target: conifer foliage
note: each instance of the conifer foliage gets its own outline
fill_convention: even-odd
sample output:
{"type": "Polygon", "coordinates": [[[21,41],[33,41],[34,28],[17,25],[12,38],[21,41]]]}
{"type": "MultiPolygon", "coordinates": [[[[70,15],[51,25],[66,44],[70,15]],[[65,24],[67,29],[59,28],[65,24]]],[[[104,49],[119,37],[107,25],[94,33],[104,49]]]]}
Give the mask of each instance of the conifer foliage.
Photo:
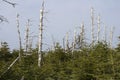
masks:
{"type": "Polygon", "coordinates": [[[37,50],[38,49],[33,50],[32,55],[26,56],[22,56],[21,61],[22,62],[17,61],[10,69],[3,74],[3,73],[16,57],[18,55],[19,51],[17,50],[15,50],[11,53],[10,53],[8,44],[5,41],[2,45],[0,53],[0,80],[18,80],[22,79],[27,80],[112,80],[119,80],[120,78],[120,56],[119,46],[115,49],[113,49],[109,48],[107,44],[102,42],[100,42],[91,47],[86,47],[80,50],[75,51],[71,52],[72,51],[66,52],[58,43],[55,47],[55,50],[51,50],[47,52],[43,52],[43,58],[41,67],[38,67],[37,64],[37,54],[35,50],[37,50]]]}

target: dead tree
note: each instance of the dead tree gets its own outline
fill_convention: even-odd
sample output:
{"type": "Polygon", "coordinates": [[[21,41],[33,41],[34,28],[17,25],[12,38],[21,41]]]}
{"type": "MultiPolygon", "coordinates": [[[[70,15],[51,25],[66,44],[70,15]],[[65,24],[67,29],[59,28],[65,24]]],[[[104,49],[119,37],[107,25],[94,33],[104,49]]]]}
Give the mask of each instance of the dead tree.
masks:
{"type": "Polygon", "coordinates": [[[74,51],[75,50],[77,41],[76,30],[74,30],[74,40],[72,46],[73,44],[73,50],[71,51],[74,51]]]}
{"type": "Polygon", "coordinates": [[[30,20],[28,19],[26,27],[26,32],[25,45],[25,49],[26,55],[28,53],[29,41],[29,31],[30,23],[29,25],[30,20]]]}
{"type": "Polygon", "coordinates": [[[80,49],[84,47],[85,43],[85,36],[84,23],[82,23],[80,27],[80,32],[78,36],[77,35],[76,45],[77,49],[80,49]]]}
{"type": "MultiPolygon", "coordinates": [[[[112,71],[114,76],[113,79],[114,80],[114,79],[116,75],[114,64],[114,60],[113,53],[112,50],[110,54],[110,59],[112,66],[112,71]]],[[[112,49],[113,37],[113,35],[115,27],[111,27],[110,36],[110,40],[109,45],[110,43],[110,48],[112,49]]]]}
{"type": "Polygon", "coordinates": [[[63,46],[64,52],[66,50],[65,47],[65,36],[63,39],[63,46]]]}
{"type": "Polygon", "coordinates": [[[84,23],[82,23],[81,26],[81,30],[80,35],[81,39],[80,43],[81,41],[81,49],[83,47],[85,42],[84,43],[85,37],[85,32],[84,27],[84,23]]]}
{"type": "Polygon", "coordinates": [[[110,48],[112,48],[113,38],[114,27],[111,27],[110,36],[110,40],[109,45],[110,43],[110,48]]]}
{"type": "Polygon", "coordinates": [[[104,42],[106,42],[107,36],[106,25],[104,25],[104,31],[103,38],[104,42]]]}
{"type": "Polygon", "coordinates": [[[91,36],[92,40],[92,44],[93,46],[95,41],[94,37],[95,39],[94,32],[94,10],[95,9],[91,8],[91,34],[92,38],[91,36]]]}
{"type": "Polygon", "coordinates": [[[51,47],[51,50],[55,51],[53,50],[55,50],[56,42],[53,36],[52,37],[52,43],[53,43],[51,47]]]}
{"type": "Polygon", "coordinates": [[[98,29],[97,36],[97,40],[99,43],[100,35],[100,14],[97,18],[97,25],[98,29]]]}
{"type": "Polygon", "coordinates": [[[18,60],[20,57],[18,56],[9,66],[0,76],[0,78],[13,66],[18,60]]]}
{"type": "Polygon", "coordinates": [[[17,20],[16,18],[17,26],[18,33],[19,45],[19,61],[21,61],[21,55],[22,45],[20,32],[19,25],[19,14],[17,14],[17,20]]]}
{"type": "Polygon", "coordinates": [[[24,76],[22,76],[20,80],[24,80],[24,76]]]}
{"type": "Polygon", "coordinates": [[[32,52],[33,40],[33,38],[30,38],[29,41],[29,47],[28,45],[29,52],[32,52]]]}
{"type": "Polygon", "coordinates": [[[69,49],[69,42],[68,37],[69,39],[68,31],[66,34],[65,46],[65,51],[68,51],[69,49]]]}
{"type": "Polygon", "coordinates": [[[44,17],[43,19],[44,15],[44,0],[43,0],[42,7],[42,9],[40,11],[40,20],[39,31],[39,35],[38,48],[38,67],[41,67],[42,54],[42,46],[43,34],[43,23],[44,17]]]}

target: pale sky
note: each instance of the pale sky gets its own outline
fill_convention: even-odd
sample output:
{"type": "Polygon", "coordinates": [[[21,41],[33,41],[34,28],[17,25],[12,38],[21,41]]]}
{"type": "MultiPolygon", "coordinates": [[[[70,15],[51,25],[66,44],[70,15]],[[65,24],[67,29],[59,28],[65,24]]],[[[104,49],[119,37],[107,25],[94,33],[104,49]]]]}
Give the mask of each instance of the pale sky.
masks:
{"type": "MultiPolygon", "coordinates": [[[[116,45],[118,42],[118,38],[117,38],[120,34],[120,11],[120,0],[45,0],[45,10],[46,12],[44,18],[45,16],[44,26],[45,26],[44,30],[44,34],[43,39],[45,44],[49,44],[45,47],[50,47],[51,44],[52,46],[52,36],[54,37],[54,41],[57,41],[61,43],[64,36],[65,36],[66,32],[70,32],[69,33],[72,38],[73,34],[73,32],[76,27],[78,32],[80,30],[78,30],[82,22],[84,22],[85,26],[86,31],[85,29],[86,37],[88,42],[91,40],[90,35],[91,37],[91,32],[90,34],[91,29],[90,8],[92,7],[94,8],[95,18],[100,14],[101,18],[101,28],[105,27],[103,25],[105,24],[107,27],[107,35],[109,36],[110,28],[113,26],[115,27],[114,34],[113,44],[116,45]]],[[[31,24],[30,29],[31,27],[31,32],[34,32],[33,35],[38,35],[39,19],[39,12],[41,8],[42,0],[10,0],[17,3],[16,7],[14,8],[10,5],[5,3],[0,0],[0,15],[4,15],[9,21],[9,23],[1,23],[0,26],[0,40],[8,42],[9,46],[13,49],[13,48],[18,49],[19,47],[18,41],[18,37],[16,25],[16,14],[19,13],[20,17],[20,26],[22,38],[22,42],[24,42],[25,27],[26,25],[27,19],[31,19],[31,24]]],[[[101,29],[101,39],[102,37],[103,29],[101,29]]],[[[34,41],[38,40],[36,39],[36,37],[34,41]]],[[[109,37],[108,36],[108,41],[109,39],[109,37]]],[[[38,43],[36,42],[35,42],[33,43],[38,43]]],[[[72,39],[71,37],[70,40],[72,39]]]]}

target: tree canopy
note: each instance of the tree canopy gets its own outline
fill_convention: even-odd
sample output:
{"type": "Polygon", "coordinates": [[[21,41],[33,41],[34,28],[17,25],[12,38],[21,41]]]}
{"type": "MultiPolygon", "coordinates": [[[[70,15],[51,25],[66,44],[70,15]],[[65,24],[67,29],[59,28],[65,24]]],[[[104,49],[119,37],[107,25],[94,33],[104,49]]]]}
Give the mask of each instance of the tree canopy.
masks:
{"type": "Polygon", "coordinates": [[[18,50],[14,50],[12,53],[9,51],[9,47],[7,43],[5,42],[4,42],[1,48],[0,55],[1,58],[0,63],[0,79],[3,80],[14,80],[18,79],[19,80],[23,78],[25,79],[23,80],[119,80],[120,78],[120,64],[119,66],[120,60],[120,51],[118,50],[119,46],[115,49],[113,49],[109,48],[107,44],[102,42],[98,43],[92,47],[85,47],[80,50],[75,51],[71,52],[72,51],[66,52],[60,45],[56,45],[55,50],[51,50],[47,52],[42,52],[44,53],[43,55],[42,66],[40,67],[37,66],[37,49],[33,49],[33,51],[31,55],[27,56],[23,55],[22,57],[22,61],[21,62],[17,61],[10,69],[3,74],[3,73],[8,67],[15,59],[18,55],[19,51],[18,50]]]}

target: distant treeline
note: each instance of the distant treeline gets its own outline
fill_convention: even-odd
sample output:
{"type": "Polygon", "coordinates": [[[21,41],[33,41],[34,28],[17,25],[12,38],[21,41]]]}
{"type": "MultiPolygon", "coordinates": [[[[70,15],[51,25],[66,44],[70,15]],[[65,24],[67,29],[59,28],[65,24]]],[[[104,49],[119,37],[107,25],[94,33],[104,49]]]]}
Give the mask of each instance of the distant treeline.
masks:
{"type": "Polygon", "coordinates": [[[19,50],[14,50],[11,52],[10,52],[8,44],[5,42],[3,43],[2,44],[0,50],[0,80],[120,80],[120,43],[116,48],[112,49],[110,48],[107,43],[103,42],[99,42],[94,45],[89,47],[87,46],[83,48],[71,51],[72,50],[66,50],[62,48],[59,44],[59,43],[56,44],[54,50],[46,51],[45,50],[42,54],[42,60],[41,67],[38,67],[38,49],[32,49],[32,52],[31,50],[30,55],[25,55],[25,53],[22,49],[22,54],[21,61],[19,61],[19,60],[10,67],[11,63],[17,58],[19,54],[19,50]]]}

